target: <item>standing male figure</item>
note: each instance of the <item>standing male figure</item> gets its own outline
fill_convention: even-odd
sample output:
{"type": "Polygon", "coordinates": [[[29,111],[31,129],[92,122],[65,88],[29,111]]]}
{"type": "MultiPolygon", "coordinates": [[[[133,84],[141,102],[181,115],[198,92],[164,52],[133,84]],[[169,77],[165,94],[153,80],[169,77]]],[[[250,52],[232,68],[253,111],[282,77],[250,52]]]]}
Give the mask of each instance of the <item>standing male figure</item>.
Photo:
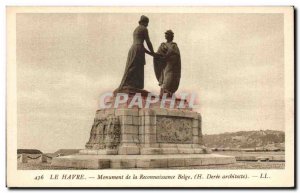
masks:
{"type": "Polygon", "coordinates": [[[160,95],[161,96],[165,93],[167,93],[167,96],[171,97],[177,90],[178,89],[181,76],[181,61],[179,48],[175,42],[173,42],[174,34],[172,30],[167,30],[165,33],[165,38],[167,41],[162,43],[158,49],[157,54],[158,54],[162,57],[155,57],[154,60],[154,68],[156,76],[157,79],[161,88],[160,95]]]}

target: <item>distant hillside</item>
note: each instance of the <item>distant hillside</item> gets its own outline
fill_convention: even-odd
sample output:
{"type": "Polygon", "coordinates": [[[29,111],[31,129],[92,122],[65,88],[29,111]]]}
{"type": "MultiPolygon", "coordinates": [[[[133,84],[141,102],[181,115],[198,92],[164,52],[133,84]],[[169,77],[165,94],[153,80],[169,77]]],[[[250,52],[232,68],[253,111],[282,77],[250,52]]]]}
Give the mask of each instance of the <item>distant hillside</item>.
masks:
{"type": "Polygon", "coordinates": [[[261,130],[259,131],[247,131],[231,132],[221,133],[223,134],[205,135],[203,137],[204,141],[207,147],[214,148],[261,148],[263,147],[268,148],[277,147],[284,148],[285,137],[285,133],[283,131],[267,130],[261,130]]]}

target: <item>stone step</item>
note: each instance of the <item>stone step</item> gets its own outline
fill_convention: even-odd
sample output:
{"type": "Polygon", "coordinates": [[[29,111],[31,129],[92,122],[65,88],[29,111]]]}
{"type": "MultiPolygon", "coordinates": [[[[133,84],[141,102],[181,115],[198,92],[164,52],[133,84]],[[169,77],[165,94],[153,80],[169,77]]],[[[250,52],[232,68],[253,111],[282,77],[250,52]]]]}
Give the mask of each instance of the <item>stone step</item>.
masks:
{"type": "Polygon", "coordinates": [[[73,155],[57,157],[52,160],[52,166],[64,168],[89,169],[104,169],[108,168],[115,169],[138,168],[162,168],[183,167],[213,165],[232,164],[236,162],[235,156],[230,156],[214,154],[190,154],[156,155],[84,155],[76,154],[78,155],[73,155]]]}

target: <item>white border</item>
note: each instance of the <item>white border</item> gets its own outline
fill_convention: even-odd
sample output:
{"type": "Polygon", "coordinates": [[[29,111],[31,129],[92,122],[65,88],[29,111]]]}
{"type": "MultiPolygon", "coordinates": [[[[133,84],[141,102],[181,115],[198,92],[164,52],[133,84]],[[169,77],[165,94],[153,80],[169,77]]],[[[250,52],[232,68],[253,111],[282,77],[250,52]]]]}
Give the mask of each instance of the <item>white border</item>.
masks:
{"type": "MultiPolygon", "coordinates": [[[[123,6],[141,5],[139,6],[152,5],[166,6],[183,5],[185,6],[190,5],[200,5],[219,6],[223,5],[228,6],[235,6],[240,5],[244,6],[251,5],[257,6],[262,5],[294,5],[299,8],[299,1],[280,1],[276,0],[272,1],[261,0],[239,1],[235,0],[227,1],[216,1],[212,0],[204,1],[193,1],[189,0],[183,1],[177,0],[173,0],[169,2],[163,2],[159,0],[145,1],[127,1],[126,3],[121,1],[96,1],[88,2],[83,0],[77,1],[58,0],[46,1],[32,1],[24,0],[20,1],[13,0],[5,2],[1,0],[0,5],[0,22],[1,24],[0,35],[2,43],[0,48],[0,52],[2,60],[2,65],[0,69],[0,89],[5,92],[0,96],[0,106],[2,107],[0,113],[0,121],[3,127],[2,131],[1,150],[2,155],[1,158],[2,167],[1,170],[2,173],[1,178],[2,185],[0,190],[5,192],[9,190],[5,188],[5,152],[5,121],[6,121],[5,114],[5,102],[6,84],[5,80],[6,68],[6,43],[5,45],[6,40],[5,25],[6,21],[5,16],[5,6],[9,5],[18,6],[25,5],[34,6],[38,5],[47,6],[51,5],[56,6],[80,6],[96,6],[100,5],[105,6],[116,6],[116,5],[120,6],[125,5],[123,6]]],[[[298,20],[297,23],[298,26],[298,20]]]]}

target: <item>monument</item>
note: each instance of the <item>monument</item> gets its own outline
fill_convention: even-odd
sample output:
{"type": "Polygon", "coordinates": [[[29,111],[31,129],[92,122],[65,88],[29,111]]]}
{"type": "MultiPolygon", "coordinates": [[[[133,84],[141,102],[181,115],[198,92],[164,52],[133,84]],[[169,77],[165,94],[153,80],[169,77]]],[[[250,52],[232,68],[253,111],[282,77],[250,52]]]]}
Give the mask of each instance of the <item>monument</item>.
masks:
{"type": "Polygon", "coordinates": [[[149,36],[147,28],[149,20],[146,16],[142,16],[139,22],[139,26],[134,30],[133,37],[133,44],[129,51],[125,71],[120,85],[114,92],[103,108],[96,111],[94,122],[90,132],[90,137],[85,145],[85,149],[81,150],[79,154],[59,157],[53,159],[52,165],[67,168],[95,169],[110,168],[165,168],[188,167],[216,164],[226,164],[235,163],[235,157],[212,154],[209,148],[205,147],[202,134],[202,119],[200,114],[192,109],[189,102],[186,99],[176,98],[174,93],[178,90],[181,74],[181,60],[178,46],[173,41],[174,34],[172,30],[166,31],[165,36],[167,42],[161,44],[157,52],[154,52],[149,36]],[[146,53],[154,57],[154,65],[155,73],[161,89],[159,96],[144,90],[144,76],[145,54],[146,53]],[[144,40],[147,44],[149,51],[143,46],[144,40]]]}

